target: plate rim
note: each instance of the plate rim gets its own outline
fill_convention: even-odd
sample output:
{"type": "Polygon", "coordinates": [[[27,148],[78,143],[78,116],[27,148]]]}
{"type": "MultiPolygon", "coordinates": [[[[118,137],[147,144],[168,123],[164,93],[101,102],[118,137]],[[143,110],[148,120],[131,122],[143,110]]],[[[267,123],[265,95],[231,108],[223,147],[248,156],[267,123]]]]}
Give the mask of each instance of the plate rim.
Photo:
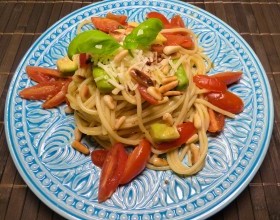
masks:
{"type": "MultiPolygon", "coordinates": [[[[189,7],[193,9],[197,9],[204,14],[205,14],[231,31],[235,38],[239,39],[253,57],[256,64],[260,70],[260,75],[265,83],[265,87],[267,94],[266,98],[268,103],[267,109],[268,119],[266,133],[267,131],[267,136],[261,146],[259,156],[251,167],[251,172],[243,177],[244,180],[237,185],[233,190],[233,192],[220,203],[206,210],[202,213],[195,215],[194,219],[201,218],[206,218],[211,216],[218,212],[231,203],[248,185],[253,178],[263,162],[268,150],[273,129],[274,115],[274,106],[271,88],[266,72],[263,67],[263,66],[255,52],[242,36],[228,24],[221,19],[207,11],[189,3],[177,0],[171,0],[173,3],[182,4],[186,7],[189,7]]],[[[99,4],[105,4],[113,1],[117,2],[120,0],[104,0],[106,1],[95,2],[74,11],[66,15],[57,21],[43,32],[41,36],[35,41],[25,53],[18,65],[11,80],[8,91],[6,96],[4,116],[4,125],[7,144],[14,163],[18,171],[25,182],[35,195],[45,204],[58,214],[69,219],[79,219],[80,216],[76,216],[72,211],[71,214],[66,211],[59,209],[59,206],[54,205],[51,201],[46,199],[40,192],[40,188],[35,183],[31,181],[31,176],[21,168],[23,168],[17,159],[16,151],[13,150],[12,139],[8,126],[9,114],[10,98],[14,90],[13,88],[20,71],[19,71],[26,60],[27,56],[32,52],[34,48],[48,33],[56,28],[60,24],[70,17],[92,7],[98,7],[99,4]]],[[[159,2],[156,0],[148,0],[148,2],[159,2]]],[[[133,0],[124,0],[130,2],[133,0]]]]}

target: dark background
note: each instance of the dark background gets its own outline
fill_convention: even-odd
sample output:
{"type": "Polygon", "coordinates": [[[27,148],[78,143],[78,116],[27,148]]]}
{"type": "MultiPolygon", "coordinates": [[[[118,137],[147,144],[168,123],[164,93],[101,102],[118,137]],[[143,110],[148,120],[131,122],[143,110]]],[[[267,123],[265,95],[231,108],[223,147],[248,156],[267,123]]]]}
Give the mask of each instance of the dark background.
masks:
{"type": "MultiPolygon", "coordinates": [[[[274,127],[269,149],[264,161],[261,167],[252,181],[246,188],[231,204],[210,219],[234,219],[261,219],[280,219],[280,95],[280,0],[269,1],[265,0],[244,0],[236,1],[224,0],[220,1],[200,0],[201,1],[187,1],[217,16],[236,30],[249,43],[260,59],[268,77],[272,90],[274,100],[275,112],[274,127]]],[[[38,0],[24,1],[8,0],[10,1],[0,1],[0,112],[0,219],[14,220],[23,219],[31,220],[36,219],[63,219],[42,203],[27,186],[15,168],[7,146],[4,129],[4,108],[7,91],[12,77],[22,57],[34,41],[52,24],[69,13],[91,3],[89,0],[47,1],[38,0]]]]}

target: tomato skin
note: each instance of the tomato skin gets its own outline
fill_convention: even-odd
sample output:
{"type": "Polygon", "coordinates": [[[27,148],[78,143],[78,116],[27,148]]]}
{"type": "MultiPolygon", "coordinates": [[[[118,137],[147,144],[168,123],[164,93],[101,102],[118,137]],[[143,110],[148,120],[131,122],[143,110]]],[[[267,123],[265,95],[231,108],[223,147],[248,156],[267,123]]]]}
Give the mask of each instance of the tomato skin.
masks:
{"type": "Polygon", "coordinates": [[[152,11],[154,12],[150,12],[147,14],[147,18],[157,18],[161,20],[164,26],[167,25],[171,24],[170,23],[168,20],[163,14],[156,12],[152,11]]]}
{"type": "Polygon", "coordinates": [[[230,112],[234,114],[237,114],[243,111],[244,107],[244,104],[241,98],[234,94],[228,91],[224,91],[226,92],[212,92],[207,94],[206,97],[209,102],[214,105],[222,109],[230,112]]]}
{"type": "Polygon", "coordinates": [[[127,21],[127,16],[123,15],[117,15],[109,12],[108,14],[107,12],[106,18],[114,20],[118,22],[123,25],[126,25],[127,24],[126,19],[127,21]]]}
{"type": "Polygon", "coordinates": [[[138,146],[136,147],[128,157],[128,158],[124,172],[120,182],[120,184],[124,184],[128,183],[138,175],[144,170],[148,161],[150,157],[151,149],[151,145],[146,139],[142,139],[138,146]]]}
{"type": "Polygon", "coordinates": [[[210,91],[217,92],[223,92],[227,90],[227,88],[226,84],[217,79],[207,75],[197,75],[193,77],[193,80],[197,87],[201,88],[202,89],[206,89],[210,91]]]}
{"type": "Polygon", "coordinates": [[[99,150],[95,150],[91,152],[91,159],[94,165],[99,166],[97,167],[102,168],[103,165],[105,161],[107,155],[109,151],[104,149],[97,149],[99,150]]]}
{"type": "Polygon", "coordinates": [[[63,86],[61,90],[55,95],[43,103],[42,107],[45,109],[48,109],[56,107],[66,101],[66,96],[68,88],[69,82],[66,82],[63,86]]]}
{"type": "Polygon", "coordinates": [[[156,145],[155,148],[159,150],[172,150],[176,148],[181,146],[183,144],[191,137],[195,134],[197,133],[197,131],[192,122],[185,122],[177,126],[178,131],[180,135],[181,136],[177,139],[172,141],[167,142],[163,142],[156,145]]]}
{"type": "Polygon", "coordinates": [[[127,159],[127,154],[122,143],[115,143],[107,155],[106,158],[102,167],[99,185],[98,196],[98,202],[103,202],[110,198],[117,188],[120,182],[120,180],[124,172],[127,159]]]}
{"type": "Polygon", "coordinates": [[[221,132],[223,130],[225,123],[225,116],[223,114],[216,112],[209,108],[208,107],[208,111],[210,120],[209,128],[208,126],[208,131],[212,133],[221,132]]]}
{"type": "Polygon", "coordinates": [[[86,53],[83,53],[79,54],[79,62],[80,68],[84,68],[87,67],[87,54],[86,53]]]}
{"type": "Polygon", "coordinates": [[[96,29],[97,29],[106,33],[109,33],[119,28],[121,25],[120,23],[114,20],[108,18],[98,17],[92,17],[91,20],[96,29]]]}
{"type": "Polygon", "coordinates": [[[139,84],[137,88],[139,92],[140,93],[142,98],[149,103],[153,105],[157,105],[158,103],[158,102],[155,98],[148,94],[147,89],[146,87],[140,85],[139,84]]]}
{"type": "Polygon", "coordinates": [[[182,19],[180,15],[176,15],[172,17],[170,22],[171,26],[176,27],[185,27],[184,21],[182,19]]]}
{"type": "Polygon", "coordinates": [[[51,82],[47,82],[41,83],[31,87],[23,89],[20,93],[20,96],[25,99],[34,100],[45,100],[57,94],[62,88],[64,84],[64,82],[62,81],[53,81],[51,82]]]}
{"type": "Polygon", "coordinates": [[[214,78],[215,78],[224,83],[227,85],[233,84],[234,83],[241,79],[242,75],[242,72],[223,72],[210,76],[214,78]]]}

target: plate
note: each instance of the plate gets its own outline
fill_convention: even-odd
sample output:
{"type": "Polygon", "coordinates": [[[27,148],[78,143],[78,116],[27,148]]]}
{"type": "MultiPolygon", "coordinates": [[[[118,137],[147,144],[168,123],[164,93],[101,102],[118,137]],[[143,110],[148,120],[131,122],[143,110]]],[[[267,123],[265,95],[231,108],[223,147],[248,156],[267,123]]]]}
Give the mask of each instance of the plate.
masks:
{"type": "MultiPolygon", "coordinates": [[[[23,58],[10,85],[5,108],[5,128],[9,149],[17,168],[25,181],[35,194],[46,204],[56,212],[68,219],[139,219],[184,219],[207,218],[223,208],[233,200],[248,184],[258,169],[266,153],[271,136],[273,120],[273,104],[270,87],[264,70],[254,52],[242,38],[229,26],[214,16],[192,5],[177,1],[149,0],[138,1],[126,0],[115,0],[96,3],[80,9],[63,18],[46,31],[32,46],[23,58]],[[97,203],[97,193],[100,170],[91,163],[90,159],[73,150],[70,144],[73,139],[74,120],[71,115],[65,115],[64,106],[49,110],[43,110],[39,101],[33,102],[22,100],[19,96],[19,91],[33,84],[27,77],[25,69],[27,65],[54,67],[57,59],[63,57],[66,53],[66,49],[70,41],[74,37],[78,24],[85,19],[95,16],[103,16],[108,12],[127,15],[130,21],[142,21],[148,11],[158,11],[170,18],[175,14],[179,14],[183,19],[186,25],[197,34],[200,46],[204,48],[205,52],[211,59],[214,65],[210,73],[228,70],[242,70],[244,74],[242,80],[230,89],[242,98],[245,104],[245,110],[233,120],[227,120],[225,129],[219,136],[209,139],[209,149],[204,169],[195,176],[185,177],[178,176],[170,171],[162,172],[147,170],[131,183],[118,189],[111,199],[101,204],[97,203]]],[[[91,140],[85,139],[86,143],[93,149],[94,145],[91,140]]],[[[83,28],[90,29],[90,25],[83,28]]]]}

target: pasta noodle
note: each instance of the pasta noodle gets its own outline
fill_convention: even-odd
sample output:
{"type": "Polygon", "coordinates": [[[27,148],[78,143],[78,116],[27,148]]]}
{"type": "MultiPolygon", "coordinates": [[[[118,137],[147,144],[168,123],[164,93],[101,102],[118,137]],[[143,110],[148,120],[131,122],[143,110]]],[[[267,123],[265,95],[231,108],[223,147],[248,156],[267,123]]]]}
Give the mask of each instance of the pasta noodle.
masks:
{"type": "MultiPolygon", "coordinates": [[[[207,56],[203,53],[203,49],[198,46],[198,42],[194,33],[190,30],[186,28],[173,28],[171,29],[164,29],[159,33],[166,34],[180,32],[184,33],[191,37],[195,46],[191,49],[185,49],[182,47],[176,52],[169,55],[164,54],[160,56],[155,52],[148,50],[137,50],[131,51],[132,55],[122,50],[119,51],[115,58],[110,58],[106,60],[93,59],[95,65],[104,69],[108,74],[109,78],[108,82],[116,88],[109,94],[104,94],[97,88],[96,83],[103,78],[93,78],[90,66],[82,69],[78,69],[73,77],[73,81],[69,84],[67,98],[74,113],[75,120],[79,131],[84,134],[92,136],[102,147],[107,148],[116,142],[121,142],[128,146],[134,146],[138,145],[141,139],[145,137],[153,146],[157,146],[149,132],[151,124],[163,121],[163,116],[168,113],[172,116],[173,127],[185,122],[189,121],[194,123],[197,129],[197,134],[190,138],[182,147],[169,151],[162,151],[152,148],[152,156],[147,166],[148,168],[158,170],[166,170],[171,169],[178,174],[187,175],[191,175],[196,173],[203,168],[208,148],[208,139],[206,134],[209,124],[208,107],[229,117],[234,118],[234,114],[223,110],[211,104],[204,99],[204,94],[207,90],[198,88],[193,81],[193,77],[198,74],[205,74],[211,69],[211,62],[207,56]],[[184,91],[168,96],[163,94],[162,100],[159,100],[158,105],[151,105],[143,100],[137,88],[138,84],[131,77],[130,73],[133,69],[137,69],[147,74],[155,83],[155,88],[160,89],[167,77],[174,76],[181,64],[189,81],[188,85],[184,91]],[[197,155],[197,161],[192,161],[193,155],[197,155]]],[[[80,32],[83,25],[90,22],[86,21],[79,25],[78,32],[80,32]]]]}

